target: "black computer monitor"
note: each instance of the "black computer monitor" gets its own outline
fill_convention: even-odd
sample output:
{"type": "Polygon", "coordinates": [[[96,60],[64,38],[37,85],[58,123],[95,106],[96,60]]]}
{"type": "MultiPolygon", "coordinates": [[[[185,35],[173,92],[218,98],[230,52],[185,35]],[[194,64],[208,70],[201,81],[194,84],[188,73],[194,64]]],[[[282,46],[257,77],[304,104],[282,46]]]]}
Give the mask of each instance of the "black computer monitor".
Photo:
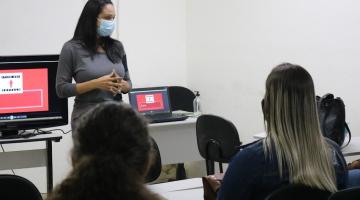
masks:
{"type": "Polygon", "coordinates": [[[35,56],[0,56],[0,131],[2,136],[17,134],[19,130],[37,129],[64,125],[68,124],[68,102],[67,98],[59,98],[56,93],[55,86],[56,74],[59,56],[57,55],[37,55],[35,56]]]}

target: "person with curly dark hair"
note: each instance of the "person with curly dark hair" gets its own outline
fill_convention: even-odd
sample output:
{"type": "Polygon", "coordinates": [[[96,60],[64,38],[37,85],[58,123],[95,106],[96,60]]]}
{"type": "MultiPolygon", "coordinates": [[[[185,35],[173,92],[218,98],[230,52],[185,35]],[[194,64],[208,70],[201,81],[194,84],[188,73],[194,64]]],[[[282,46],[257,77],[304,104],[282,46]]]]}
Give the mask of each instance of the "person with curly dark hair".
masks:
{"type": "Polygon", "coordinates": [[[73,168],[67,177],[60,184],[56,186],[53,192],[49,194],[48,200],[98,200],[102,199],[111,200],[127,199],[136,200],[156,200],[161,198],[147,189],[144,184],[144,180],[151,162],[152,152],[152,144],[148,132],[146,120],[127,105],[115,102],[106,102],[98,105],[80,118],[80,123],[75,131],[74,144],[71,155],[73,168]]]}
{"type": "Polygon", "coordinates": [[[66,98],[75,96],[75,102],[71,118],[71,127],[74,131],[78,120],[82,114],[97,104],[106,101],[122,101],[122,93],[126,93],[131,89],[132,85],[130,78],[125,51],[121,42],[111,37],[111,35],[115,29],[115,9],[111,0],[88,0],[80,16],[72,39],[64,44],[59,57],[56,79],[56,91],[59,97],[66,98]],[[71,82],[74,78],[75,83],[71,82]]]}

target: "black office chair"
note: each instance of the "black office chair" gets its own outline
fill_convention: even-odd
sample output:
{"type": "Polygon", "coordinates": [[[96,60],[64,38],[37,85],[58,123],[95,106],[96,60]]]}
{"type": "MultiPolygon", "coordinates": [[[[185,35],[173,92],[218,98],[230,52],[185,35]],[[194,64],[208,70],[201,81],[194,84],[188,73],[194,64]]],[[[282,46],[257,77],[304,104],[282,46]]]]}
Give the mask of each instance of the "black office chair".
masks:
{"type": "Polygon", "coordinates": [[[182,110],[190,112],[193,112],[193,101],[195,97],[195,95],[190,89],[180,86],[169,86],[168,88],[171,106],[171,109],[174,111],[178,110],[182,110]]]}
{"type": "Polygon", "coordinates": [[[42,200],[42,198],[41,194],[34,184],[28,180],[22,177],[15,175],[0,175],[0,199],[3,200],[13,200],[17,199],[36,200],[42,200]]]}
{"type": "Polygon", "coordinates": [[[160,151],[156,142],[152,137],[151,140],[153,148],[153,152],[152,163],[150,167],[146,177],[145,178],[145,182],[147,183],[155,181],[159,176],[161,174],[162,166],[160,151]]]}
{"type": "Polygon", "coordinates": [[[351,188],[340,190],[332,194],[329,198],[329,200],[359,200],[360,198],[360,187],[353,187],[355,188],[351,188]]]}
{"type": "Polygon", "coordinates": [[[290,184],[276,190],[269,195],[267,196],[265,200],[290,200],[288,199],[295,200],[305,200],[309,199],[320,200],[327,200],[328,198],[331,194],[329,191],[319,189],[310,187],[309,186],[299,185],[290,184]]]}
{"type": "MultiPolygon", "coordinates": [[[[191,112],[193,112],[193,101],[195,97],[195,94],[189,89],[185,87],[179,86],[170,86],[168,87],[170,102],[171,106],[171,110],[175,111],[177,110],[181,110],[191,112]]],[[[184,165],[183,163],[179,163],[177,166],[176,173],[176,178],[177,180],[181,180],[186,178],[186,174],[185,170],[184,165]]]]}
{"type": "Polygon", "coordinates": [[[201,156],[206,160],[207,175],[214,174],[214,161],[219,162],[219,166],[221,174],[223,172],[222,163],[228,163],[234,155],[238,152],[238,148],[241,144],[237,130],[233,123],[221,117],[213,115],[202,115],[198,117],[196,124],[196,132],[198,148],[201,156]]]}

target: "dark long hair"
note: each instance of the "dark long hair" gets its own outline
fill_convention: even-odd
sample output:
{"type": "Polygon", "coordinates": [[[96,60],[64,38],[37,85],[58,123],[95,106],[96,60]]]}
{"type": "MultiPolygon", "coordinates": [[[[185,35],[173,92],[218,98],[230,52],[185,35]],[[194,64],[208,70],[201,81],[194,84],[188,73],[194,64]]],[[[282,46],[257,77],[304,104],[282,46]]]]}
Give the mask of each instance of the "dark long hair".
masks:
{"type": "Polygon", "coordinates": [[[101,12],[105,5],[110,4],[114,4],[109,0],[88,0],[81,14],[76,27],[72,40],[80,41],[85,48],[89,50],[91,57],[96,53],[99,45],[103,47],[109,59],[114,63],[119,63],[125,54],[124,49],[122,45],[119,41],[113,39],[109,36],[105,37],[99,37],[97,34],[97,20],[98,16],[101,12]]]}
{"type": "Polygon", "coordinates": [[[152,147],[151,141],[148,133],[146,121],[127,105],[115,102],[108,102],[100,104],[82,118],[77,129],[74,139],[74,146],[72,152],[73,169],[66,179],[59,185],[54,190],[49,196],[48,200],[97,200],[101,199],[114,200],[122,199],[147,200],[154,200],[159,198],[156,195],[147,190],[144,184],[144,177],[147,171],[152,147]]]}

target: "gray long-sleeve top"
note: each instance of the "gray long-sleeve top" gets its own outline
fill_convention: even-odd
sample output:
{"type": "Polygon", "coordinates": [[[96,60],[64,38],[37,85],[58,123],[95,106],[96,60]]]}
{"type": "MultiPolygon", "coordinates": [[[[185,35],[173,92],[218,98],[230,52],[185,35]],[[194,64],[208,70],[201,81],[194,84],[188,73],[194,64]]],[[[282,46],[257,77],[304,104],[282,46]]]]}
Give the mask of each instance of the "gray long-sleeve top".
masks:
{"type": "MultiPolygon", "coordinates": [[[[127,69],[126,56],[120,63],[112,63],[107,56],[106,53],[95,53],[92,58],[89,51],[82,46],[80,42],[71,40],[65,43],[60,53],[56,79],[56,89],[58,96],[63,98],[75,96],[75,103],[72,115],[72,126],[75,119],[76,119],[83,113],[96,104],[104,101],[121,99],[121,96],[113,96],[111,92],[99,89],[95,89],[86,93],[78,95],[76,93],[76,84],[92,80],[111,73],[114,68],[117,74],[118,74],[131,85],[130,75],[127,69]],[[73,77],[76,83],[74,83],[71,82],[73,77]]],[[[118,44],[122,47],[121,43],[118,44]]]]}

